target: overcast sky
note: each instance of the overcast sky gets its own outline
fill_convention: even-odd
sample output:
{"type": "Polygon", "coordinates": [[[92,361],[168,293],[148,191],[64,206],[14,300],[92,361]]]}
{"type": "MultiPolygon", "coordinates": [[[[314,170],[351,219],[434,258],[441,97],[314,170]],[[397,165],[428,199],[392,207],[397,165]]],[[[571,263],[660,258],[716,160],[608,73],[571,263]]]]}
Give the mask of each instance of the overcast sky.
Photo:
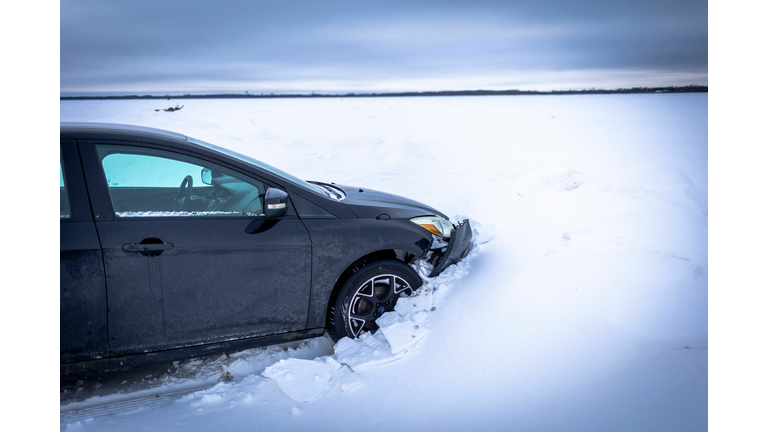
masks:
{"type": "Polygon", "coordinates": [[[708,47],[707,2],[702,0],[613,0],[433,1],[367,0],[345,1],[219,1],[168,0],[138,1],[60,0],[60,94],[198,93],[349,92],[422,90],[525,89],[543,90],[707,84],[708,47]]]}

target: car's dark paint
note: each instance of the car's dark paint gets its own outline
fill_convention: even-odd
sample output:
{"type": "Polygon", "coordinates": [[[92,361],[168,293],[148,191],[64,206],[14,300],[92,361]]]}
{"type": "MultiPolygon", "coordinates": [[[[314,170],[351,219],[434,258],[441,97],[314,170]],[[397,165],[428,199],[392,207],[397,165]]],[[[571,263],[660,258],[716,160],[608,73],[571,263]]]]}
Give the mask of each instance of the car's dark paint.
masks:
{"type": "Polygon", "coordinates": [[[103,357],[109,354],[107,335],[107,304],[102,255],[97,235],[92,223],[73,221],[62,222],[60,235],[62,247],[60,251],[60,317],[61,321],[60,346],[63,361],[82,360],[103,357]]]}
{"type": "Polygon", "coordinates": [[[256,234],[245,232],[251,219],[209,218],[126,218],[122,220],[96,221],[101,240],[108,284],[110,346],[113,355],[151,351],[305,329],[309,291],[305,287],[310,286],[311,248],[308,232],[298,218],[284,218],[269,230],[256,234]],[[142,241],[147,238],[157,238],[175,246],[158,256],[145,257],[138,253],[123,251],[123,244],[142,241]]]}
{"type": "Polygon", "coordinates": [[[107,335],[107,305],[105,279],[101,249],[93,221],[76,144],[73,140],[61,140],[61,149],[64,162],[67,168],[64,172],[67,192],[69,198],[71,215],[60,220],[60,343],[61,361],[66,362],[93,359],[109,356],[109,349],[107,335]]]}
{"type": "MultiPolygon", "coordinates": [[[[179,348],[196,346],[225,347],[230,340],[246,340],[249,347],[316,333],[327,325],[328,306],[335,290],[359,263],[372,258],[395,258],[405,261],[425,257],[432,244],[432,234],[408,220],[412,217],[443,214],[428,206],[403,197],[345,186],[346,198],[342,201],[296,184],[239,158],[187,140],[183,135],[140,127],[61,123],[61,135],[67,183],[72,203],[72,218],[62,218],[61,249],[62,337],[61,352],[62,372],[84,369],[69,362],[112,356],[118,358],[146,352],[181,352],[179,348]],[[287,193],[286,213],[272,219],[265,216],[157,217],[128,218],[115,216],[100,159],[94,147],[98,144],[137,146],[174,152],[214,163],[287,193]],[[70,252],[85,248],[87,259],[70,252]],[[75,229],[84,234],[75,241],[71,237],[75,229]],[[78,278],[64,277],[69,273],[82,275],[78,278]],[[71,173],[79,172],[79,180],[71,173]]],[[[167,191],[158,190],[159,200],[172,199],[167,191]]],[[[100,364],[120,364],[100,360],[100,364]]]]}
{"type": "Polygon", "coordinates": [[[406,220],[398,220],[354,219],[350,220],[302,219],[309,230],[313,246],[312,260],[313,274],[312,288],[307,326],[309,328],[326,325],[327,320],[326,316],[328,301],[339,277],[359,259],[383,251],[402,251],[421,258],[428,250],[432,240],[423,233],[424,229],[406,220]]]}
{"type": "Polygon", "coordinates": [[[407,219],[420,216],[431,215],[437,215],[449,219],[444,214],[431,207],[411,199],[371,189],[336,185],[343,189],[346,194],[344,202],[357,217],[362,218],[375,218],[384,212],[392,218],[407,219]]]}
{"type": "Polygon", "coordinates": [[[104,256],[109,304],[109,342],[112,356],[182,347],[305,329],[309,293],[306,288],[311,284],[311,246],[308,232],[291,207],[278,218],[279,222],[267,231],[252,233],[245,231],[249,224],[266,217],[116,217],[113,213],[104,175],[94,149],[95,141],[84,141],[79,146],[86,165],[86,179],[94,206],[102,210],[96,222],[104,256]],[[125,244],[139,243],[147,239],[157,239],[175,246],[158,256],[147,257],[123,250],[125,244]]]}

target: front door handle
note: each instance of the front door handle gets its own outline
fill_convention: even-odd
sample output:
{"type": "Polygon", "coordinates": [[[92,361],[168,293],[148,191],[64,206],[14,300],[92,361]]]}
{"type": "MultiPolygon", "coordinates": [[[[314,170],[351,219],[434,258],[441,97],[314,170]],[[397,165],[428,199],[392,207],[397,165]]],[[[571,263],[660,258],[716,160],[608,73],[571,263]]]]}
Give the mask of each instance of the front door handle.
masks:
{"type": "Polygon", "coordinates": [[[145,256],[156,256],[162,254],[164,251],[173,249],[174,245],[171,243],[167,243],[159,241],[153,242],[146,242],[146,240],[141,243],[137,243],[127,244],[123,245],[122,249],[126,252],[138,252],[145,256]]]}

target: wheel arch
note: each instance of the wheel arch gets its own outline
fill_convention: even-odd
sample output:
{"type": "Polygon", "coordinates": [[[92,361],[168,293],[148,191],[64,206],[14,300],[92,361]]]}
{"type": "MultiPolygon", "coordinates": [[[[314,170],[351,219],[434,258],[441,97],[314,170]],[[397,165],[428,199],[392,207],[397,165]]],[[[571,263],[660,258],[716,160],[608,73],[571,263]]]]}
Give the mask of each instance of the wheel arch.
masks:
{"type": "Polygon", "coordinates": [[[329,328],[332,324],[334,304],[341,289],[348,279],[358,270],[368,264],[376,261],[388,259],[393,259],[409,264],[419,258],[412,253],[404,250],[394,249],[383,249],[368,254],[356,260],[345,269],[337,279],[328,299],[325,323],[325,328],[329,328]]]}

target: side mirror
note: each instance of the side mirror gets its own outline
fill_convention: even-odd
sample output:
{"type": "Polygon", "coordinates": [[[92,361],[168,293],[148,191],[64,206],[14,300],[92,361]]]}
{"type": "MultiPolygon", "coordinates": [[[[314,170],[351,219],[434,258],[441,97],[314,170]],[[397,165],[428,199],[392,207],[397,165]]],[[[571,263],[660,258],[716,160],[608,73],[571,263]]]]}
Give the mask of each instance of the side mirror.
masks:
{"type": "Polygon", "coordinates": [[[286,192],[275,188],[268,188],[265,195],[265,207],[264,211],[267,218],[272,218],[280,216],[287,211],[288,196],[286,192]]]}
{"type": "Polygon", "coordinates": [[[201,177],[202,183],[209,185],[213,184],[212,183],[212,174],[211,170],[207,168],[203,168],[201,171],[201,177]]]}

